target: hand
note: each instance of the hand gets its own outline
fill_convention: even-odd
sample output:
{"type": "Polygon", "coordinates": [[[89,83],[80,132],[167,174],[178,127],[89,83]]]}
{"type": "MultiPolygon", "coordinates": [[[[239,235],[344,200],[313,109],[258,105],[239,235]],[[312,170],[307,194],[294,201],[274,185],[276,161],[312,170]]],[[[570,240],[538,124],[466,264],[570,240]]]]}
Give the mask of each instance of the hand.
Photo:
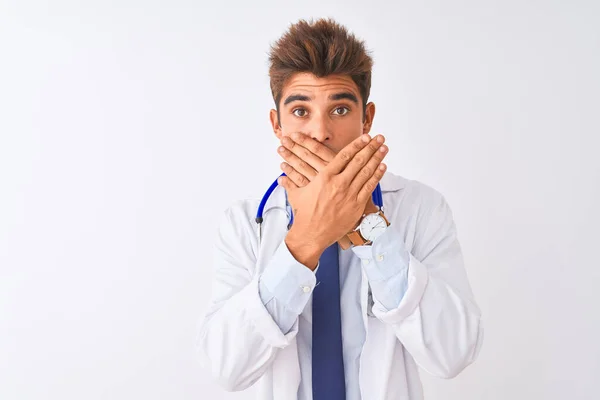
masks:
{"type": "Polygon", "coordinates": [[[279,183],[288,191],[288,198],[295,214],[295,222],[286,237],[286,242],[292,253],[298,260],[310,268],[314,269],[322,252],[330,245],[343,237],[355,227],[371,199],[372,193],[383,176],[386,166],[381,162],[387,153],[387,147],[383,145],[384,138],[380,135],[372,139],[367,135],[363,135],[347,146],[326,165],[317,165],[325,160],[310,159],[320,170],[309,183],[302,187],[293,182],[290,177],[279,177],[279,183]]]}
{"type": "MultiPolygon", "coordinates": [[[[299,187],[304,187],[317,176],[318,172],[322,171],[329,163],[335,157],[336,153],[318,141],[304,134],[295,132],[290,136],[286,136],[281,139],[282,146],[277,150],[285,161],[280,166],[283,172],[299,187]]],[[[378,208],[374,203],[371,195],[365,207],[364,214],[368,214],[377,212],[378,208]]],[[[353,242],[345,235],[337,241],[342,249],[347,249],[351,247],[353,242]]]]}
{"type": "MultiPolygon", "coordinates": [[[[318,141],[302,133],[295,132],[290,136],[286,136],[281,139],[282,146],[279,147],[278,151],[285,161],[281,163],[280,168],[298,187],[304,187],[317,176],[318,172],[324,169],[331,161],[335,157],[336,153],[318,141]]],[[[366,206],[365,211],[366,214],[378,211],[378,207],[374,204],[371,197],[366,206]]]]}
{"type": "Polygon", "coordinates": [[[283,172],[299,187],[304,187],[317,176],[318,172],[322,171],[335,157],[336,153],[318,141],[308,136],[301,133],[294,133],[290,136],[286,136],[281,139],[282,146],[278,149],[279,153],[285,160],[280,166],[283,172]]]}

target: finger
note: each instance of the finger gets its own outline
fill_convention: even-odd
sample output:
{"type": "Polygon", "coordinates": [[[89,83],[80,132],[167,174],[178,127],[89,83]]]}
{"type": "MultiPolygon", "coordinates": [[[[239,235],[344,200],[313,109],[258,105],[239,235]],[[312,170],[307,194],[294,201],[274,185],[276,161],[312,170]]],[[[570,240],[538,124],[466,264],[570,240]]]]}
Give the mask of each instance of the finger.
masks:
{"type": "Polygon", "coordinates": [[[350,185],[357,176],[360,173],[364,174],[363,184],[372,174],[373,170],[366,169],[369,162],[382,146],[385,139],[382,135],[378,135],[370,141],[367,146],[358,152],[347,165],[343,172],[340,175],[343,184],[350,185]],[[366,170],[361,172],[364,168],[366,170]]]}
{"type": "Polygon", "coordinates": [[[286,148],[284,147],[280,147],[279,152],[284,159],[290,165],[297,171],[303,175],[311,180],[317,175],[317,170],[314,168],[307,162],[296,155],[286,148]]]}
{"type": "Polygon", "coordinates": [[[357,200],[361,203],[366,203],[372,195],[383,176],[387,167],[383,162],[375,171],[373,175],[367,180],[363,186],[359,191],[357,196],[357,200]]]}
{"type": "Polygon", "coordinates": [[[293,140],[301,146],[309,151],[318,157],[326,163],[328,163],[332,161],[336,154],[335,152],[320,142],[314,139],[307,135],[297,132],[296,132],[291,135],[292,140],[293,140]]]}
{"type": "MultiPolygon", "coordinates": [[[[381,145],[372,155],[371,157],[363,167],[359,169],[355,176],[350,184],[350,189],[351,193],[357,193],[367,181],[369,179],[370,179],[385,157],[388,153],[388,147],[385,145],[381,145]]],[[[345,174],[346,170],[342,173],[345,174]]]]}
{"type": "Polygon", "coordinates": [[[312,168],[316,171],[322,170],[328,164],[318,156],[289,137],[283,137],[281,140],[282,145],[289,152],[305,162],[312,168]]]}
{"type": "Polygon", "coordinates": [[[294,183],[299,187],[303,187],[307,185],[310,181],[307,177],[297,171],[289,164],[284,162],[280,166],[281,169],[292,181],[294,183]]]}
{"type": "Polygon", "coordinates": [[[286,189],[288,192],[298,188],[298,187],[289,177],[285,176],[282,176],[278,178],[278,184],[286,189]]]}
{"type": "Polygon", "coordinates": [[[371,139],[368,134],[364,134],[350,143],[340,151],[330,163],[325,170],[328,173],[335,175],[339,174],[347,165],[359,151],[360,151],[369,143],[371,139]]]}

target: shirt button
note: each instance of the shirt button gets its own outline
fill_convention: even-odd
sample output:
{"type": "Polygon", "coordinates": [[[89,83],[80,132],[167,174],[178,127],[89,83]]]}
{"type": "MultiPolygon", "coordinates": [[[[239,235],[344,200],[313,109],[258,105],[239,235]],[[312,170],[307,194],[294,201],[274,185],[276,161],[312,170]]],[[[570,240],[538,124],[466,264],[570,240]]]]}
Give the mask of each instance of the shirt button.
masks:
{"type": "Polygon", "coordinates": [[[377,259],[378,261],[382,261],[384,260],[384,256],[381,254],[379,255],[377,255],[377,259]]]}
{"type": "Polygon", "coordinates": [[[311,290],[312,289],[308,286],[303,286],[302,289],[304,293],[309,293],[311,290]]]}
{"type": "Polygon", "coordinates": [[[369,259],[363,259],[362,261],[363,265],[368,265],[370,261],[369,259]]]}

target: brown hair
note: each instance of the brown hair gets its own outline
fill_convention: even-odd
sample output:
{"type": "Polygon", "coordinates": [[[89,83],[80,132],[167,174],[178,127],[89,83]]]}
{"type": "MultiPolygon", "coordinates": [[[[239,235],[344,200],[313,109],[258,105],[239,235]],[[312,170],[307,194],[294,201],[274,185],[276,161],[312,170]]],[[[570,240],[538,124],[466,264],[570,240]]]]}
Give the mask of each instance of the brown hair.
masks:
{"type": "Polygon", "coordinates": [[[278,111],[284,85],[293,74],[300,72],[309,72],[318,77],[324,77],[330,75],[349,75],[358,87],[365,107],[370,93],[371,81],[371,72],[373,61],[365,48],[364,42],[359,40],[344,27],[331,19],[319,19],[315,22],[302,20],[290,26],[288,31],[281,36],[271,47],[269,58],[270,66],[269,71],[271,91],[278,111]]]}

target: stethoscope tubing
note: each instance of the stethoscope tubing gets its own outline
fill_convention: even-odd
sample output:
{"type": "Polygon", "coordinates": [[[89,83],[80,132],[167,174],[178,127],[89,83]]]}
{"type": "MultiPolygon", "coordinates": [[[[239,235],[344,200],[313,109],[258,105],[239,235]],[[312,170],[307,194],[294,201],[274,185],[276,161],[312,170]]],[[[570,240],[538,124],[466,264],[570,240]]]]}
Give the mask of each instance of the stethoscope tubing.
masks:
{"type": "MultiPolygon", "coordinates": [[[[279,177],[286,176],[283,172],[270,186],[265,193],[259,205],[255,219],[256,223],[260,226],[264,220],[263,215],[264,209],[269,198],[278,185],[278,181],[279,177]]],[[[374,204],[381,209],[383,208],[383,198],[381,188],[379,182],[372,195],[374,204]]],[[[293,223],[293,212],[294,211],[290,210],[288,229],[290,228],[293,223]]]]}

